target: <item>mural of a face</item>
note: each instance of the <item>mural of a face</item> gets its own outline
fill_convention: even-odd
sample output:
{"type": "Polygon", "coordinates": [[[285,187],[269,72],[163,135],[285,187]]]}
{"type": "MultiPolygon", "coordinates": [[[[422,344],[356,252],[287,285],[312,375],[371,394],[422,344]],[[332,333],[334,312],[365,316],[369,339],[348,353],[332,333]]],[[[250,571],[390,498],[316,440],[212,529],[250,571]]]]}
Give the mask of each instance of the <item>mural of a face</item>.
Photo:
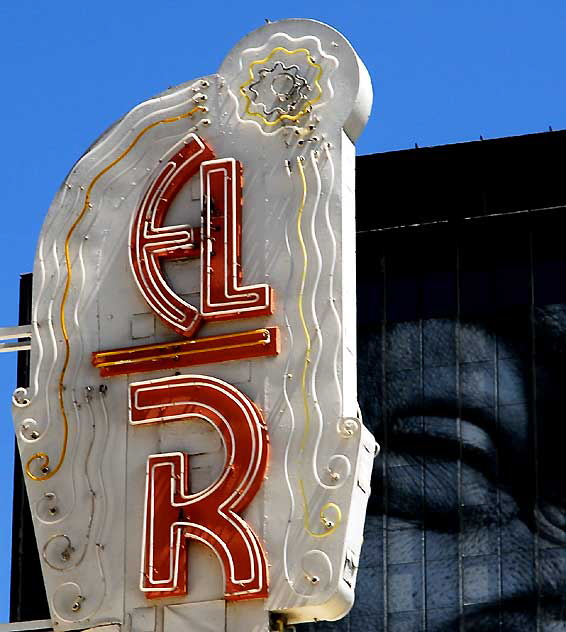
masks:
{"type": "Polygon", "coordinates": [[[548,217],[541,221],[504,218],[457,229],[437,227],[358,235],[359,325],[358,338],[361,405],[365,420],[383,449],[375,465],[355,607],[342,622],[312,624],[312,631],[462,632],[525,632],[566,630],[566,470],[563,457],[566,350],[566,282],[566,257],[560,240],[564,222],[548,217]]]}

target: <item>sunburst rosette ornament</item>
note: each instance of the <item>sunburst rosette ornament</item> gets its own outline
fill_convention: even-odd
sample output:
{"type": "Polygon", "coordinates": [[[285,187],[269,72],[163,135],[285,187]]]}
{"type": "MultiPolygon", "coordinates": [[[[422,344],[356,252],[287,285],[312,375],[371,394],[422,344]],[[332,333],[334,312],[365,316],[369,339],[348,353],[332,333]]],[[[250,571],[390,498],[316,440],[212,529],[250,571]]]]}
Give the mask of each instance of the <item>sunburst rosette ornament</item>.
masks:
{"type": "Polygon", "coordinates": [[[306,47],[292,50],[280,46],[273,49],[267,57],[252,62],[249,66],[249,78],[239,89],[245,100],[245,116],[254,117],[267,127],[275,127],[282,123],[295,123],[312,112],[314,106],[321,100],[323,93],[321,82],[324,74],[322,66],[306,47]]]}

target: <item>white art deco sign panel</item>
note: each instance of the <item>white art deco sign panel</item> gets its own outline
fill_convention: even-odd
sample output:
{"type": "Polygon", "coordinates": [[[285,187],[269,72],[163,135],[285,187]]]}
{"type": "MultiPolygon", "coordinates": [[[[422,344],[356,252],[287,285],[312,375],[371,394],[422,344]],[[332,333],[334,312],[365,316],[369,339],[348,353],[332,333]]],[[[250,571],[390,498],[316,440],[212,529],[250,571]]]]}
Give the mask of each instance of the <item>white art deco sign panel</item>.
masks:
{"type": "Polygon", "coordinates": [[[264,631],[270,611],[289,623],[342,617],[352,605],[375,443],[360,419],[356,398],[354,144],[368,119],[372,95],[368,73],[348,42],[331,27],[307,19],[270,23],[244,38],[228,55],[217,73],[176,87],[134,108],[90,148],[69,174],[52,205],[41,232],[34,269],[30,388],[14,393],[14,420],[54,626],[62,631],[114,624],[145,632],[161,629],[264,631]]]}

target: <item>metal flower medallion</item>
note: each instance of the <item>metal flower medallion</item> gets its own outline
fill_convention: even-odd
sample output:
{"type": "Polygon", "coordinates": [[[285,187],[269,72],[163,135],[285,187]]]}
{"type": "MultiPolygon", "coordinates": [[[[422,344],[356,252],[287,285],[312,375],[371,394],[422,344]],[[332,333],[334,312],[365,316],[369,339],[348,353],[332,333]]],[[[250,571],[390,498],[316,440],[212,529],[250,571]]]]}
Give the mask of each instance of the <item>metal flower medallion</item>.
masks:
{"type": "Polygon", "coordinates": [[[261,68],[257,73],[259,78],[248,87],[252,102],[262,108],[264,114],[268,117],[278,116],[282,114],[293,114],[307,101],[311,89],[304,77],[299,74],[300,70],[297,65],[285,66],[282,61],[277,61],[270,67],[261,68]]]}
{"type": "Polygon", "coordinates": [[[246,102],[245,114],[260,120],[265,125],[269,127],[286,122],[296,122],[311,110],[312,106],[320,100],[322,93],[320,82],[322,75],[322,68],[313,57],[308,49],[304,48],[293,50],[289,50],[283,47],[275,47],[267,57],[252,62],[248,68],[249,78],[239,89],[246,102]]]}

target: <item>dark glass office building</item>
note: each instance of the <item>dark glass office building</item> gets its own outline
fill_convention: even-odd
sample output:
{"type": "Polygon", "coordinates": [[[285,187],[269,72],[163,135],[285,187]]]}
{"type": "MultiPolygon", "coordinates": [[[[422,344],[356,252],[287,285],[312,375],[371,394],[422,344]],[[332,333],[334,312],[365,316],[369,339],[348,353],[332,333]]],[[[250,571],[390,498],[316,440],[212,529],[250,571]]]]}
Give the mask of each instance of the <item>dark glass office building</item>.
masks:
{"type": "MultiPolygon", "coordinates": [[[[363,156],[357,159],[358,339],[359,398],[366,425],[374,432],[383,450],[375,463],[355,605],[344,621],[297,626],[303,632],[566,632],[566,323],[566,181],[563,171],[566,131],[540,134],[363,156]]],[[[12,588],[12,620],[48,618],[31,526],[17,469],[16,478],[12,588]]],[[[22,323],[28,315],[29,277],[22,278],[22,323]]],[[[26,381],[26,357],[22,353],[19,380],[26,381]]]]}

